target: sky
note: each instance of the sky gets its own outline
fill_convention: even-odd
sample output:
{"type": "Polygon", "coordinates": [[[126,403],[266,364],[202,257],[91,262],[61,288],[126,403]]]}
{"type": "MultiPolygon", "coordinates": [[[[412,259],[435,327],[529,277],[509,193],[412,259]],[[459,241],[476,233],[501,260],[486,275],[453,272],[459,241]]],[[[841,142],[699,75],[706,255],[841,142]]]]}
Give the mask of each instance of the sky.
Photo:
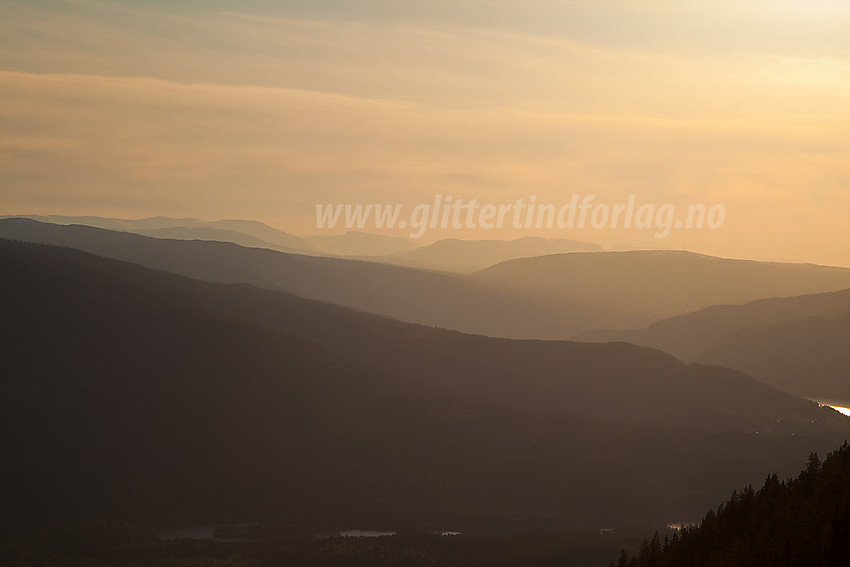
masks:
{"type": "MultiPolygon", "coordinates": [[[[625,226],[463,228],[437,227],[420,236],[423,244],[444,237],[509,239],[525,236],[578,239],[611,246],[687,249],[720,256],[850,265],[850,3],[824,0],[748,0],[693,3],[669,0],[511,0],[111,1],[72,0],[0,2],[0,214],[94,215],[127,218],[156,216],[255,219],[300,236],[345,231],[316,227],[316,204],[401,204],[405,214],[439,195],[497,205],[523,200],[562,205],[578,195],[612,207],[634,195],[638,204],[675,206],[677,214],[693,204],[723,207],[722,225],[674,229],[660,239],[658,228],[625,226]]],[[[409,237],[410,229],[366,227],[365,231],[409,237]]]]}

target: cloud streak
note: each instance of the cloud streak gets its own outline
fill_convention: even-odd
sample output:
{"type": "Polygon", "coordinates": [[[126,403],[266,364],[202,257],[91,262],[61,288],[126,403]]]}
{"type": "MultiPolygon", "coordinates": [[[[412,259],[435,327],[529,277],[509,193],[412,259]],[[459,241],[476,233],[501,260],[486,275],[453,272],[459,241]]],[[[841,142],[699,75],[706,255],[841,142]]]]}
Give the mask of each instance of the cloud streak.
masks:
{"type": "MultiPolygon", "coordinates": [[[[841,221],[850,209],[848,150],[850,70],[842,45],[826,53],[819,39],[780,53],[769,40],[739,53],[718,45],[715,53],[670,50],[680,32],[666,36],[667,46],[632,35],[619,41],[551,33],[536,24],[510,25],[503,8],[484,13],[492,18],[451,15],[446,5],[432,18],[373,5],[374,16],[351,20],[311,13],[280,13],[248,4],[243,14],[220,2],[215,12],[194,7],[157,10],[119,3],[58,2],[42,4],[5,3],[4,40],[0,40],[0,180],[6,212],[259,218],[295,232],[309,232],[315,202],[427,202],[435,192],[506,201],[533,194],[552,203],[576,191],[614,200],[634,192],[661,203],[724,202],[730,213],[723,234],[700,235],[682,245],[728,256],[777,256],[771,248],[782,246],[782,255],[850,265],[850,239],[841,221]],[[817,217],[818,240],[804,235],[817,217]]],[[[542,14],[609,15],[647,30],[662,23],[692,22],[694,15],[656,2],[635,10],[616,5],[535,3],[529,9],[533,20],[542,14]]],[[[734,19],[733,31],[756,16],[717,9],[707,16],[714,31],[723,17],[734,19]]],[[[607,243],[641,236],[616,234],[607,243]]],[[[841,13],[820,27],[843,23],[841,13]]]]}

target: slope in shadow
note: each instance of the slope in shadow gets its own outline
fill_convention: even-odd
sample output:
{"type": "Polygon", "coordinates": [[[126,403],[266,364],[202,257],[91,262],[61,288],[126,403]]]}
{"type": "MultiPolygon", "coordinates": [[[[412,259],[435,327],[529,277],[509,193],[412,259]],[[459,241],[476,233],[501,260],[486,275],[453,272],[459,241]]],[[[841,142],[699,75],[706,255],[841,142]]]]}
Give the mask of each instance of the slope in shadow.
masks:
{"type": "Polygon", "coordinates": [[[10,300],[2,337],[5,353],[0,410],[2,451],[7,458],[0,484],[9,522],[97,516],[153,521],[270,516],[324,525],[429,524],[556,526],[640,522],[686,514],[705,506],[730,484],[761,474],[766,466],[785,468],[810,451],[834,444],[847,433],[846,421],[833,412],[783,394],[713,367],[688,367],[660,353],[627,345],[592,345],[494,340],[413,326],[252,287],[204,283],[63,249],[1,242],[2,292],[10,300]],[[662,404],[687,407],[694,399],[677,382],[687,383],[720,416],[702,426],[680,409],[660,413],[653,426],[621,425],[657,413],[662,404]],[[620,387],[638,409],[617,418],[605,403],[620,387]],[[737,397],[746,403],[722,412],[737,397]]]}

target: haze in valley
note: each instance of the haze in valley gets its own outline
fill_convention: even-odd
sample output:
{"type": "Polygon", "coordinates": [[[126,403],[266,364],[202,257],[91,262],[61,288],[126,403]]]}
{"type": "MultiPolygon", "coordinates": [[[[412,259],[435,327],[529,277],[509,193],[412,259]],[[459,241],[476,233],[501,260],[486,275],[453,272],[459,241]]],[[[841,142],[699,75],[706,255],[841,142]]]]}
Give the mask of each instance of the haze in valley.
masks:
{"type": "Polygon", "coordinates": [[[295,565],[657,567],[844,566],[850,550],[850,191],[850,6],[834,0],[721,0],[705,5],[664,0],[362,0],[154,0],[9,0],[0,2],[0,422],[0,565],[295,565]]]}

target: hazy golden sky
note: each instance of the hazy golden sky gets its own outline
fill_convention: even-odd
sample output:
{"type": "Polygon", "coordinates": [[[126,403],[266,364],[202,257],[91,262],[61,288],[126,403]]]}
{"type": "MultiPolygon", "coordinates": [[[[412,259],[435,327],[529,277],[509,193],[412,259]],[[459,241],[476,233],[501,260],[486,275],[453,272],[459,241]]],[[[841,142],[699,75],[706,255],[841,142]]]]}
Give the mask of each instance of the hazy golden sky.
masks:
{"type": "Polygon", "coordinates": [[[51,214],[144,217],[254,218],[295,234],[315,233],[315,203],[426,203],[437,193],[500,204],[535,195],[538,202],[565,203],[574,194],[595,194],[598,202],[616,204],[634,193],[642,203],[723,204],[728,214],[723,228],[675,231],[659,240],[648,230],[434,231],[426,237],[511,238],[530,234],[642,246],[682,248],[725,256],[801,260],[850,266],[850,2],[790,0],[723,0],[702,5],[677,1],[456,0],[111,2],[64,0],[0,3],[0,214],[51,214]]]}

